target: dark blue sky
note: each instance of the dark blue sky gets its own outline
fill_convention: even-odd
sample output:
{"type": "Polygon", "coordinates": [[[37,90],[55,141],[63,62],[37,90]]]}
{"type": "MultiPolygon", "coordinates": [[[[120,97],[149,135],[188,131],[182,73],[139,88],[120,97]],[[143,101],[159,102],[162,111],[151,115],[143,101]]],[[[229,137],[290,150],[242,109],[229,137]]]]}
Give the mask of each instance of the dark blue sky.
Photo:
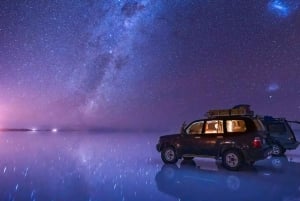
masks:
{"type": "Polygon", "coordinates": [[[284,116],[292,120],[300,120],[300,0],[224,1],[193,0],[187,1],[178,0],[104,1],[26,1],[2,0],[0,7],[0,127],[110,127],[120,129],[130,128],[135,129],[177,129],[182,121],[202,118],[206,111],[212,108],[228,108],[241,103],[251,104],[253,109],[259,114],[269,114],[277,116],[284,116]]]}

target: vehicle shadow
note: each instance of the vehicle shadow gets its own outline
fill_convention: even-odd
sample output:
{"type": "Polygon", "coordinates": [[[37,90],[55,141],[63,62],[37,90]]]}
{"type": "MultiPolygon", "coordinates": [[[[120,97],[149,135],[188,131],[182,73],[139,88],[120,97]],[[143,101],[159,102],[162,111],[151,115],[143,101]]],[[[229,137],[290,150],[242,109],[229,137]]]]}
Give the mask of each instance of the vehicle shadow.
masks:
{"type": "Polygon", "coordinates": [[[256,167],[246,166],[242,171],[236,172],[229,171],[223,168],[219,168],[218,170],[201,169],[194,160],[183,160],[179,165],[163,165],[161,169],[156,175],[155,179],[158,190],[181,200],[222,200],[227,199],[238,200],[268,200],[273,201],[286,199],[287,197],[293,199],[300,198],[300,175],[295,173],[300,169],[300,163],[291,163],[283,158],[279,158],[282,165],[279,172],[278,166],[272,167],[272,160],[264,162],[267,164],[260,164],[256,167]]]}

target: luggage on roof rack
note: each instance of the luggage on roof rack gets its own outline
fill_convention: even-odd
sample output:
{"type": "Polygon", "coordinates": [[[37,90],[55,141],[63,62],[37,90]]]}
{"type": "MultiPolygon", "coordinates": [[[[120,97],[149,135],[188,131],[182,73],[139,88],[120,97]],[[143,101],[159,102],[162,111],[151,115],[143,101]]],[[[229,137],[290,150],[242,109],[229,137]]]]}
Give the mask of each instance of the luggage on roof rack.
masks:
{"type": "Polygon", "coordinates": [[[255,113],[251,110],[250,109],[250,105],[237,105],[230,109],[225,109],[213,110],[209,110],[206,114],[207,117],[210,118],[221,116],[253,116],[254,114],[255,113]]]}

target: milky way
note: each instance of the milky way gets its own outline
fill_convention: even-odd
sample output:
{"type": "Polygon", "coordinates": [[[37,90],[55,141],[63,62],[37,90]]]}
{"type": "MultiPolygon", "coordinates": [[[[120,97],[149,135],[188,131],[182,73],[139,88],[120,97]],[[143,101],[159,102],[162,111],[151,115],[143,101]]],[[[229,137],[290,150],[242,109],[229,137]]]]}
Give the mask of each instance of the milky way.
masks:
{"type": "Polygon", "coordinates": [[[0,18],[0,104],[0,127],[56,127],[138,129],[177,129],[182,121],[200,118],[209,108],[227,108],[237,104],[248,103],[259,113],[286,117],[290,119],[300,119],[300,39],[299,0],[275,0],[251,2],[220,1],[166,1],[152,0],[130,1],[57,1],[42,2],[32,1],[7,1],[1,1],[0,18]]]}

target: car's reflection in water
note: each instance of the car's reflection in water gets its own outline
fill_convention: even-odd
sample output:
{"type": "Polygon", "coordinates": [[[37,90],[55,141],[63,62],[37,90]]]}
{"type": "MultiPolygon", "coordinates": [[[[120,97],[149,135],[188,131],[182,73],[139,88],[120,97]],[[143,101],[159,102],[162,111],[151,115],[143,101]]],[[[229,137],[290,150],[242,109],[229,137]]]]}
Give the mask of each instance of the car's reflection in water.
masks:
{"type": "Polygon", "coordinates": [[[275,201],[300,200],[300,163],[290,161],[285,157],[275,157],[259,162],[253,167],[246,167],[241,171],[237,172],[233,172],[219,168],[213,168],[214,170],[207,168],[205,170],[201,169],[202,160],[199,164],[193,160],[187,161],[183,161],[178,165],[164,165],[158,173],[155,178],[158,190],[174,197],[181,201],[185,200],[190,201],[195,200],[199,201],[226,200],[266,200],[275,201]]]}

